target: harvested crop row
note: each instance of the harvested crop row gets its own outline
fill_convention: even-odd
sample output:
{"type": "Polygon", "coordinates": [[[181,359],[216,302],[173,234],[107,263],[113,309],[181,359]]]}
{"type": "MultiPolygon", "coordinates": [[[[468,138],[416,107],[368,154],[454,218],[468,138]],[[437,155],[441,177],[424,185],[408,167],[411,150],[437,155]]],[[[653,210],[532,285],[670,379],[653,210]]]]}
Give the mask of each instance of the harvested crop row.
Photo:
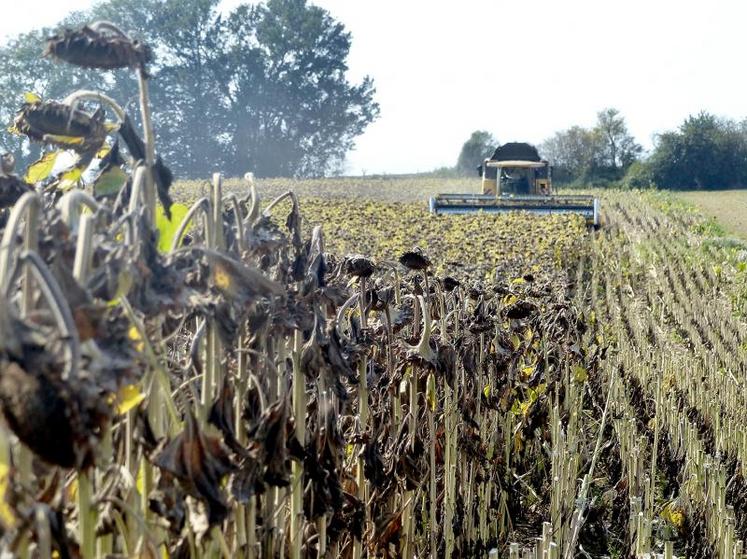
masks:
{"type": "MultiPolygon", "coordinates": [[[[642,406],[634,416],[644,419],[640,427],[653,435],[653,450],[636,469],[645,477],[644,492],[638,491],[641,504],[631,508],[631,515],[638,509],[640,519],[630,524],[628,543],[631,552],[646,553],[657,549],[700,557],[730,557],[742,555],[744,500],[733,488],[742,486],[743,473],[736,457],[744,450],[743,433],[733,427],[740,424],[744,406],[738,403],[742,395],[744,362],[734,336],[725,334],[744,328],[737,318],[719,311],[719,317],[728,323],[718,334],[710,331],[703,302],[714,298],[712,308],[721,308],[726,298],[709,283],[707,294],[685,269],[683,257],[698,258],[698,249],[683,250],[683,245],[698,246],[697,219],[670,219],[663,213],[657,213],[658,200],[640,201],[630,196],[608,212],[608,220],[625,233],[624,237],[609,234],[599,237],[595,250],[619,255],[612,263],[621,271],[615,276],[604,270],[599,276],[619,294],[605,306],[620,318],[611,323],[612,344],[623,363],[626,376],[639,387],[639,395],[632,394],[631,402],[642,406]],[[655,441],[665,441],[664,459],[651,463],[661,445],[655,441]],[[674,546],[661,548],[668,539],[674,546]],[[718,352],[713,356],[704,344],[718,352]],[[660,482],[667,492],[659,493],[660,482]],[[712,368],[715,361],[721,369],[712,368]]],[[[713,257],[713,253],[705,253],[700,259],[713,257]]],[[[621,448],[622,457],[631,453],[621,448]]],[[[617,432],[626,430],[623,423],[617,432]]]]}

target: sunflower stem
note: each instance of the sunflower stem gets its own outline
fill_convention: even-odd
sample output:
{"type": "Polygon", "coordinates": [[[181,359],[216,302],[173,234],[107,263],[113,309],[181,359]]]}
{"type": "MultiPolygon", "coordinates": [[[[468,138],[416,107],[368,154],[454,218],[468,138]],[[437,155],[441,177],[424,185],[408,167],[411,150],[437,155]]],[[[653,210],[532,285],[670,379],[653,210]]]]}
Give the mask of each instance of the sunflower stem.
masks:
{"type": "Polygon", "coordinates": [[[257,497],[253,494],[249,499],[248,505],[247,526],[247,559],[255,559],[258,555],[257,550],[256,527],[257,497]]]}
{"type": "Polygon", "coordinates": [[[93,489],[91,481],[87,473],[83,472],[79,472],[78,479],[78,522],[80,546],[81,555],[83,559],[94,559],[96,554],[95,529],[96,520],[95,517],[95,511],[92,505],[92,497],[93,489]]]}
{"type": "Polygon", "coordinates": [[[49,269],[39,255],[32,251],[24,251],[19,258],[19,265],[24,266],[32,270],[38,286],[51,310],[56,322],[62,339],[68,340],[68,357],[62,378],[66,380],[77,376],[80,357],[80,344],[77,331],[70,307],[58,283],[49,269]]]}
{"type": "MultiPolygon", "coordinates": [[[[302,448],[305,448],[305,424],[306,406],[305,379],[301,366],[302,334],[301,330],[295,330],[293,340],[293,351],[292,355],[293,371],[293,404],[295,424],[295,435],[302,448]]],[[[300,559],[303,535],[303,463],[293,460],[292,465],[290,535],[290,553],[291,559],[300,559]]]]}
{"type": "Polygon", "coordinates": [[[435,378],[432,373],[428,376],[429,386],[429,397],[432,388],[433,401],[428,404],[428,425],[430,441],[429,447],[430,471],[429,498],[429,522],[430,544],[430,558],[436,559],[437,547],[436,540],[438,523],[437,522],[436,499],[437,501],[436,470],[436,446],[435,410],[437,400],[435,382],[435,378]]]}
{"type": "MultiPolygon", "coordinates": [[[[367,380],[368,357],[365,354],[361,359],[359,366],[359,421],[361,434],[366,433],[368,424],[369,408],[369,400],[367,380]]],[[[367,503],[368,488],[364,473],[364,461],[362,455],[357,458],[356,478],[358,489],[358,498],[367,503]]],[[[361,329],[367,329],[367,314],[366,310],[367,290],[366,278],[361,276],[360,281],[359,308],[361,329]]],[[[362,542],[356,539],[353,549],[353,555],[354,559],[359,559],[362,555],[362,542]]],[[[368,524],[368,507],[366,507],[364,526],[368,524]]],[[[366,445],[361,445],[361,455],[366,445]]]]}
{"type": "Polygon", "coordinates": [[[230,202],[234,215],[236,231],[236,237],[238,256],[240,260],[246,248],[245,235],[245,229],[241,211],[241,205],[236,195],[232,194],[225,198],[224,202],[226,201],[230,202]]]}
{"type": "Polygon", "coordinates": [[[112,98],[100,92],[89,90],[78,90],[71,94],[63,100],[63,103],[74,107],[78,103],[84,101],[94,101],[109,107],[118,119],[120,125],[125,119],[125,113],[121,106],[112,98]]]}
{"type": "MultiPolygon", "coordinates": [[[[94,489],[93,481],[87,472],[79,472],[78,478],[79,534],[83,559],[88,559],[96,556],[96,544],[95,529],[97,518],[97,511],[92,505],[92,497],[94,489]]],[[[80,285],[84,286],[88,278],[92,253],[93,225],[93,217],[89,215],[82,215],[80,219],[73,271],[74,278],[80,285]]]]}
{"type": "Polygon", "coordinates": [[[145,163],[147,171],[145,179],[145,204],[147,211],[146,215],[150,226],[153,227],[155,223],[155,215],[156,197],[154,176],[155,152],[155,142],[152,121],[147,76],[144,68],[140,67],[137,72],[140,106],[144,133],[145,153],[145,163]]]}
{"type": "Polygon", "coordinates": [[[73,233],[77,232],[79,219],[83,208],[87,208],[95,213],[100,207],[97,201],[91,195],[84,191],[76,189],[66,193],[57,202],[56,206],[61,212],[63,221],[73,233]]]}
{"type": "MultiPolygon", "coordinates": [[[[11,263],[19,228],[22,220],[25,216],[28,223],[33,223],[33,229],[37,227],[38,216],[41,206],[41,198],[34,192],[27,192],[16,202],[11,211],[0,242],[0,288],[6,296],[10,293],[11,287],[11,278],[9,277],[12,271],[11,263]]],[[[27,242],[31,240],[26,235],[27,242]]]]}

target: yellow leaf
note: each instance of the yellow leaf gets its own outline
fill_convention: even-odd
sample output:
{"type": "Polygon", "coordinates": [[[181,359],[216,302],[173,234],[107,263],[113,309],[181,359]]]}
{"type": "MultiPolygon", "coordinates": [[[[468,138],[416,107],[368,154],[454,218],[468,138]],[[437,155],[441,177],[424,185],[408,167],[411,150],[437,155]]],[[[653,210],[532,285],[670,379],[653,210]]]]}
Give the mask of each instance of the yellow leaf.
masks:
{"type": "Polygon", "coordinates": [[[77,500],[78,488],[78,481],[77,477],[74,477],[66,488],[66,497],[69,502],[74,502],[77,500]]]}
{"type": "Polygon", "coordinates": [[[526,366],[521,369],[521,376],[523,380],[527,380],[527,379],[531,378],[535,371],[535,367],[533,366],[526,366]]]}
{"type": "Polygon", "coordinates": [[[137,492],[142,496],[144,492],[144,474],[145,476],[144,467],[144,462],[141,461],[138,471],[136,481],[136,486],[137,492]]]}
{"type": "Polygon", "coordinates": [[[428,401],[429,409],[433,412],[436,408],[437,399],[435,378],[433,373],[429,373],[427,378],[426,389],[427,403],[428,401]]]}
{"type": "Polygon", "coordinates": [[[521,403],[518,399],[515,399],[512,405],[510,410],[513,415],[520,415],[521,413],[521,403]]]}
{"type": "Polygon", "coordinates": [[[16,523],[16,518],[12,508],[9,505],[7,500],[8,494],[10,472],[9,463],[4,462],[0,464],[0,522],[7,528],[13,528],[16,523]]]}
{"type": "Polygon", "coordinates": [[[25,92],[23,96],[24,102],[29,104],[33,104],[38,103],[42,101],[41,97],[35,93],[31,92],[25,92]]]}
{"type": "Polygon", "coordinates": [[[137,385],[127,385],[120,388],[120,389],[117,395],[117,408],[119,414],[125,414],[138,405],[145,399],[145,394],[141,392],[137,385]]]}
{"type": "Polygon", "coordinates": [[[527,416],[533,402],[531,401],[525,401],[527,402],[522,402],[520,405],[520,409],[521,415],[525,417],[527,416]]]}
{"type": "Polygon", "coordinates": [[[217,287],[222,290],[226,290],[230,288],[231,284],[231,278],[224,268],[219,265],[215,265],[213,271],[213,280],[216,286],[217,287]]]}
{"type": "MultiPolygon", "coordinates": [[[[158,242],[158,250],[162,253],[167,253],[170,251],[173,239],[181,223],[190,209],[185,205],[176,203],[171,205],[171,220],[168,219],[163,208],[159,203],[156,208],[156,227],[159,233],[158,242]]],[[[190,229],[188,226],[186,233],[190,229]]]]}
{"type": "Polygon", "coordinates": [[[661,513],[662,518],[663,518],[670,523],[680,531],[684,525],[685,517],[684,511],[679,508],[673,502],[669,502],[664,508],[661,513]]]}
{"type": "Polygon", "coordinates": [[[97,152],[95,156],[98,159],[103,159],[111,150],[111,146],[107,144],[104,144],[97,152]]]}
{"type": "Polygon", "coordinates": [[[682,511],[676,510],[670,514],[670,520],[675,527],[681,529],[684,523],[684,515],[682,511]]]}
{"type": "Polygon", "coordinates": [[[85,142],[86,138],[84,137],[70,136],[50,134],[45,134],[43,138],[47,141],[52,142],[59,144],[68,145],[74,146],[81,145],[85,142]]]}
{"type": "Polygon", "coordinates": [[[142,352],[144,348],[144,343],[141,336],[139,331],[136,326],[132,325],[128,331],[128,336],[131,341],[135,342],[133,345],[137,352],[142,352]]]}
{"type": "Polygon", "coordinates": [[[518,350],[521,344],[521,340],[517,334],[513,333],[511,337],[511,340],[514,350],[518,350]]]}
{"type": "Polygon", "coordinates": [[[41,158],[29,166],[26,172],[25,178],[26,182],[33,184],[40,182],[48,178],[51,174],[58,156],[60,152],[55,151],[45,153],[41,158]]]}
{"type": "Polygon", "coordinates": [[[489,398],[491,393],[491,389],[490,384],[486,384],[483,389],[483,393],[486,398],[489,398]]]}
{"type": "Polygon", "coordinates": [[[580,384],[584,382],[588,379],[588,373],[586,369],[580,365],[576,364],[572,370],[573,377],[576,382],[580,384]]]}
{"type": "MultiPolygon", "coordinates": [[[[57,187],[60,191],[65,191],[78,186],[82,176],[82,170],[76,167],[65,172],[60,175],[59,180],[57,187]]],[[[87,207],[84,209],[88,209],[87,207]]]]}
{"type": "Polygon", "coordinates": [[[503,305],[505,306],[509,306],[514,304],[518,301],[518,297],[514,295],[506,295],[503,300],[503,305]]]}

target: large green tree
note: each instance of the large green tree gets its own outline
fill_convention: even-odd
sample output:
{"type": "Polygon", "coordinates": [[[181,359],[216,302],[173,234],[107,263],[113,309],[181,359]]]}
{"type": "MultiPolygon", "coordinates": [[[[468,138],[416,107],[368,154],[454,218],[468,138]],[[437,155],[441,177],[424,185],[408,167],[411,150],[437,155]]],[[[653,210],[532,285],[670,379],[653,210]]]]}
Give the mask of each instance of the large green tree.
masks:
{"type": "MultiPolygon", "coordinates": [[[[359,134],[379,115],[372,79],[366,77],[359,84],[350,83],[346,75],[351,35],[324,10],[301,0],[271,0],[256,5],[242,4],[226,15],[221,14],[218,0],[107,0],[86,13],[78,14],[61,23],[61,27],[96,19],[108,19],[153,46],[157,58],[150,68],[155,130],[159,150],[178,175],[196,177],[218,170],[238,175],[250,170],[260,176],[321,176],[338,168],[359,134]]],[[[78,87],[102,90],[133,109],[137,102],[137,88],[127,71],[96,74],[38,59],[45,39],[52,30],[43,30],[17,37],[0,48],[0,120],[9,123],[25,91],[34,91],[47,98],[61,98],[78,87]]],[[[2,137],[0,148],[30,157],[34,154],[16,138],[2,137]]]]}
{"type": "Polygon", "coordinates": [[[744,125],[728,119],[721,119],[709,113],[702,112],[697,115],[689,116],[677,130],[658,134],[653,152],[646,164],[648,174],[656,185],[667,188],[682,189],[710,189],[747,185],[747,131],[744,125]]]}
{"type": "Polygon", "coordinates": [[[607,108],[597,113],[597,122],[593,128],[575,126],[558,132],[544,142],[541,147],[542,153],[555,167],[555,177],[561,182],[597,183],[621,179],[631,164],[639,158],[642,152],[642,148],[628,131],[624,118],[617,109],[607,108]]]}
{"type": "Polygon", "coordinates": [[[473,132],[468,139],[463,145],[457,160],[456,169],[459,174],[466,175],[474,175],[477,171],[477,167],[482,164],[485,158],[490,157],[498,145],[497,141],[491,133],[483,130],[479,130],[473,132]]]}
{"type": "Polygon", "coordinates": [[[603,144],[601,136],[598,132],[578,126],[574,126],[566,130],[559,131],[543,143],[540,150],[545,158],[549,160],[556,171],[556,178],[563,182],[587,180],[593,175],[594,171],[600,167],[601,163],[603,144]]]}
{"type": "Polygon", "coordinates": [[[607,108],[597,113],[597,122],[595,130],[601,137],[603,148],[602,157],[606,166],[614,170],[620,169],[624,170],[638,158],[642,152],[642,148],[629,133],[625,119],[616,108],[607,108]]]}
{"type": "Polygon", "coordinates": [[[256,169],[259,174],[303,175],[308,176],[332,171],[341,164],[347,151],[353,146],[354,140],[378,114],[378,106],[373,100],[374,88],[371,78],[364,78],[360,84],[350,85],[345,78],[347,68],[346,61],[351,43],[350,34],[323,9],[307,4],[305,0],[271,0],[254,8],[245,6],[232,13],[227,22],[230,35],[240,40],[227,51],[227,67],[231,69],[230,87],[224,99],[232,116],[231,143],[233,164],[240,167],[256,169]]]}

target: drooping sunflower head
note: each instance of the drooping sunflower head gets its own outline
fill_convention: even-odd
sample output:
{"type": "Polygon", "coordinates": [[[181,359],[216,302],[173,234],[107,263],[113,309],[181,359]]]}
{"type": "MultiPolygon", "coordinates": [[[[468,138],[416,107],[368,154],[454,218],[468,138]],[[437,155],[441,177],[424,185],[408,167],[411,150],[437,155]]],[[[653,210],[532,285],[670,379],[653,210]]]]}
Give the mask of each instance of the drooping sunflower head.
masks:
{"type": "Polygon", "coordinates": [[[431,264],[430,260],[420,247],[415,247],[411,250],[406,251],[400,256],[399,260],[402,265],[411,270],[426,270],[431,264]]]}
{"type": "Polygon", "coordinates": [[[373,260],[364,256],[357,254],[346,256],[344,262],[344,270],[348,275],[361,278],[366,278],[371,276],[374,272],[376,268],[373,260]]]}
{"type": "Polygon", "coordinates": [[[26,135],[32,140],[82,152],[98,149],[103,143],[108,133],[102,110],[92,114],[55,101],[43,101],[39,99],[25,102],[17,113],[14,122],[12,130],[17,133],[26,135]]]}
{"type": "Polygon", "coordinates": [[[139,41],[131,39],[123,34],[112,31],[113,26],[99,24],[95,24],[91,27],[86,26],[76,30],[67,30],[48,39],[44,54],[84,68],[94,68],[108,70],[123,68],[137,69],[142,68],[153,59],[152,51],[149,46],[139,41]]]}

